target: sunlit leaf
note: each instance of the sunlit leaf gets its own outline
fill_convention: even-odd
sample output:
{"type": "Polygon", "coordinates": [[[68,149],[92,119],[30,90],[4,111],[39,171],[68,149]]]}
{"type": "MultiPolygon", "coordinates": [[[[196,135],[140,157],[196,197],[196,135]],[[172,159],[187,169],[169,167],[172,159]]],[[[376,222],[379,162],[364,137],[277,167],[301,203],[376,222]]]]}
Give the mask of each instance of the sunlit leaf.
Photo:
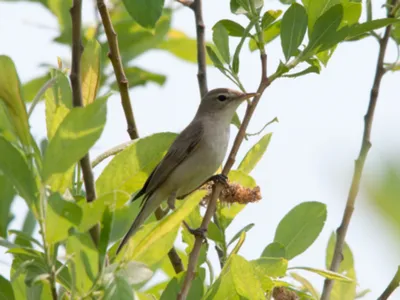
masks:
{"type": "Polygon", "coordinates": [[[243,160],[242,161],[237,169],[247,174],[251,172],[260,160],[266,151],[273,133],[268,133],[263,136],[247,153],[243,160]]]}
{"type": "Polygon", "coordinates": [[[262,29],[265,29],[270,25],[282,14],[282,10],[269,10],[265,12],[262,18],[262,23],[261,21],[262,29]]]}
{"type": "Polygon", "coordinates": [[[329,270],[324,270],[308,267],[291,267],[288,269],[293,270],[304,270],[312,272],[317,274],[325,278],[338,281],[348,282],[352,282],[353,280],[350,278],[343,275],[339,273],[333,272],[329,270]]]}
{"type": "Polygon", "coordinates": [[[99,43],[94,39],[89,39],[86,44],[81,58],[81,82],[82,94],[83,106],[86,106],[94,101],[96,98],[98,88],[100,79],[100,62],[101,48],[99,43]]]}

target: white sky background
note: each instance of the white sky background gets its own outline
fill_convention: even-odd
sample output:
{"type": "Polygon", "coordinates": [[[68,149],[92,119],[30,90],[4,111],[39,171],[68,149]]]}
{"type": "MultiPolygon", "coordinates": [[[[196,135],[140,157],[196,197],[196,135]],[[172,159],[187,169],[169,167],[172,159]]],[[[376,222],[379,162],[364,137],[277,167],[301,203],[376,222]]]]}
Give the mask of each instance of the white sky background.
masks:
{"type": "MultiPolygon", "coordinates": [[[[267,244],[273,240],[275,229],[283,216],[296,205],[305,201],[319,201],[328,205],[328,218],[323,231],[315,243],[305,252],[291,261],[289,266],[308,266],[324,268],[326,244],[331,233],[340,223],[352,176],[354,161],[359,151],[363,126],[363,117],[366,111],[377,59],[378,43],[371,38],[362,41],[343,44],[338,47],[326,69],[322,70],[321,75],[312,74],[296,79],[279,79],[266,90],[247,132],[256,132],[267,122],[277,116],[280,122],[266,129],[274,133],[266,154],[252,174],[261,188],[263,198],[261,202],[248,205],[231,226],[227,236],[231,236],[248,223],[256,223],[255,227],[247,234],[247,240],[239,253],[249,259],[257,258],[267,244]]],[[[132,103],[140,135],[145,136],[157,132],[168,131],[179,132],[191,121],[199,102],[197,79],[197,65],[182,61],[165,52],[151,51],[135,61],[135,65],[169,76],[163,88],[152,84],[131,90],[132,103]]],[[[0,2],[0,53],[10,56],[15,62],[20,78],[24,82],[44,73],[46,69],[38,67],[40,63],[46,62],[55,65],[57,56],[69,59],[69,48],[51,42],[57,34],[57,20],[38,4],[0,2]]],[[[395,239],[394,231],[375,214],[361,191],[348,233],[347,240],[355,257],[357,275],[360,289],[370,288],[372,292],[364,299],[375,299],[385,288],[394,274],[400,261],[399,244],[395,239]]],[[[372,131],[372,147],[369,153],[364,174],[370,179],[379,178],[379,173],[387,159],[396,155],[400,149],[399,131],[400,127],[400,104],[397,91],[400,75],[388,72],[382,83],[372,131]]],[[[92,158],[112,147],[128,140],[125,121],[118,94],[108,101],[108,122],[101,139],[91,151],[92,158]]],[[[229,10],[229,1],[204,0],[204,18],[206,26],[206,39],[211,40],[211,27],[221,18],[229,18],[245,24],[245,18],[232,15],[229,10]]],[[[260,71],[259,55],[255,52],[251,54],[245,46],[241,56],[240,76],[247,91],[255,91],[259,83],[260,71]]],[[[187,9],[182,8],[173,18],[173,27],[195,37],[193,14],[187,9]]],[[[44,112],[44,104],[39,104],[30,120],[35,139],[46,135],[44,112]]],[[[279,60],[283,58],[279,38],[267,46],[269,75],[275,70],[279,60]]],[[[210,89],[220,87],[235,87],[214,67],[208,67],[208,85],[210,89]]],[[[16,218],[10,227],[20,228],[26,211],[25,204],[19,199],[13,207],[16,218]]],[[[89,23],[94,19],[92,1],[84,1],[84,22],[89,23]]],[[[255,137],[243,144],[238,156],[239,163],[246,152],[260,137],[255,137]]],[[[10,259],[2,254],[0,270],[2,274],[9,274],[10,259]]],[[[379,7],[386,1],[374,1],[374,17],[384,17],[385,11],[379,7]]],[[[390,44],[387,57],[389,62],[396,58],[397,52],[395,45],[390,44]]],[[[266,0],[265,6],[269,9],[278,9],[283,6],[277,1],[266,0]]],[[[317,276],[303,273],[307,278],[311,278],[320,291],[323,281],[317,276]]],[[[238,132],[232,127],[232,138],[238,132]]],[[[399,289],[392,297],[400,297],[399,289]]],[[[238,111],[243,116],[244,106],[238,111]]]]}

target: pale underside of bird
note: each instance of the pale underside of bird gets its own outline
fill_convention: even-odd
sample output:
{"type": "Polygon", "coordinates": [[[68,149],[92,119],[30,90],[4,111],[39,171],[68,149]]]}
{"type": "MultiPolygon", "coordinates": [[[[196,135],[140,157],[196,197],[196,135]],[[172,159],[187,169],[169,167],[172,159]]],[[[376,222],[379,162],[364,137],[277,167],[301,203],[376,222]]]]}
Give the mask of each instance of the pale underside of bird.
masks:
{"type": "Polygon", "coordinates": [[[157,208],[161,205],[163,201],[167,201],[170,208],[174,208],[175,199],[181,199],[194,191],[207,181],[217,170],[222,163],[227,151],[230,133],[230,124],[238,106],[246,99],[254,97],[257,93],[246,93],[224,88],[210,90],[203,98],[193,120],[177,137],[170,147],[167,153],[150,175],[142,188],[135,196],[132,201],[143,197],[140,211],[128,232],[122,240],[117,250],[117,254],[131,237],[157,208]]]}

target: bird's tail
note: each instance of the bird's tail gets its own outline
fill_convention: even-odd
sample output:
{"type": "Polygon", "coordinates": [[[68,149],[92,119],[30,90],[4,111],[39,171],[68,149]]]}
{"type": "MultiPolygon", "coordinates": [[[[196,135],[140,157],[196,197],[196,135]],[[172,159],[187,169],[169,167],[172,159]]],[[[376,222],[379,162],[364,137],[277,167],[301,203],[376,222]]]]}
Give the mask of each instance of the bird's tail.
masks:
{"type": "Polygon", "coordinates": [[[116,252],[117,255],[121,250],[125,244],[127,244],[131,236],[135,234],[143,223],[144,223],[151,214],[161,203],[158,203],[158,202],[155,196],[155,195],[146,200],[139,213],[135,219],[129,230],[125,236],[123,238],[116,252]]]}

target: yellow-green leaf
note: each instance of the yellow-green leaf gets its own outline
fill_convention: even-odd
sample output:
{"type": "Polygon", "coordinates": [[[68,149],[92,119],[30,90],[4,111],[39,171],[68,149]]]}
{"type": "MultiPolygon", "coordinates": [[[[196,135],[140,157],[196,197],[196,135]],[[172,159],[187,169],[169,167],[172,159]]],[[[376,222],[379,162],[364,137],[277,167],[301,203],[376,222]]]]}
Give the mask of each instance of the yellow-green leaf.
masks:
{"type": "Polygon", "coordinates": [[[97,92],[100,79],[100,62],[101,48],[99,44],[96,39],[90,39],[86,44],[82,55],[81,62],[81,73],[82,91],[82,95],[83,105],[86,106],[91,103],[96,99],[97,92]]]}
{"type": "Polygon", "coordinates": [[[240,164],[238,168],[238,170],[239,170],[247,174],[251,172],[257,164],[264,154],[269,144],[270,140],[272,136],[272,133],[268,133],[263,136],[247,153],[246,155],[240,164]]]}
{"type": "Polygon", "coordinates": [[[15,66],[12,60],[8,56],[0,55],[0,100],[4,101],[8,109],[9,114],[16,132],[21,142],[26,145],[29,145],[31,140],[30,136],[28,120],[25,104],[21,92],[20,82],[18,76],[15,66]]]}
{"type": "Polygon", "coordinates": [[[340,281],[345,282],[351,282],[354,280],[350,278],[339,273],[333,272],[329,270],[324,270],[308,267],[291,267],[290,270],[304,270],[312,272],[317,274],[323,277],[328,279],[340,281]]]}

